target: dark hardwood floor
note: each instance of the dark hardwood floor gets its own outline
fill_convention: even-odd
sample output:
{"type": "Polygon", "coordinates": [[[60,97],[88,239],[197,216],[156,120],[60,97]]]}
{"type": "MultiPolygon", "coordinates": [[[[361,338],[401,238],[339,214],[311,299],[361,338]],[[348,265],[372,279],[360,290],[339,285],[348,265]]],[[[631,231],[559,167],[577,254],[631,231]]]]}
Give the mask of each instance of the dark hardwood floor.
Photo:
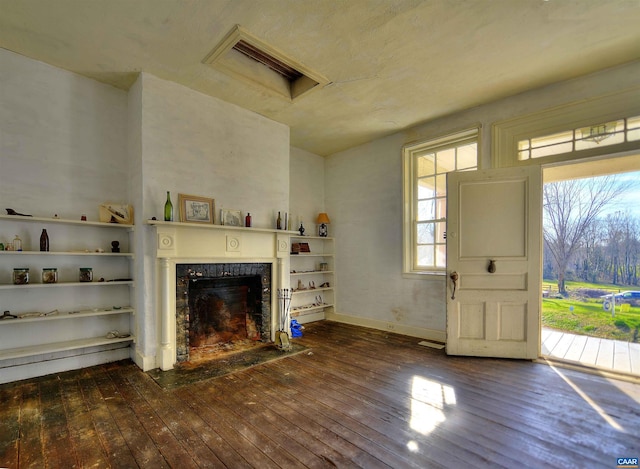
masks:
{"type": "Polygon", "coordinates": [[[226,467],[235,468],[360,467],[367,468],[492,467],[615,468],[619,457],[640,457],[640,385],[526,361],[449,357],[443,351],[420,346],[417,339],[331,322],[321,322],[306,326],[304,338],[295,340],[309,347],[307,351],[222,377],[166,390],[130,362],[121,362],[0,386],[0,468],[67,468],[74,467],[157,468],[226,467]]]}

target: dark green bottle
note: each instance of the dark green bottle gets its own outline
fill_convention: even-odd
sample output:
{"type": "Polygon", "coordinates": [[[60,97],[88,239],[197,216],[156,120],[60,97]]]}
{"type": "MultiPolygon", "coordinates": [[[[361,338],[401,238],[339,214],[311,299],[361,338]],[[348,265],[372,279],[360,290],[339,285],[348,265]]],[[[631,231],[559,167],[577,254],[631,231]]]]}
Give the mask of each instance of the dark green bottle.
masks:
{"type": "Polygon", "coordinates": [[[170,193],[171,192],[167,191],[167,199],[164,208],[164,221],[173,221],[173,206],[170,197],[170,193]]]}

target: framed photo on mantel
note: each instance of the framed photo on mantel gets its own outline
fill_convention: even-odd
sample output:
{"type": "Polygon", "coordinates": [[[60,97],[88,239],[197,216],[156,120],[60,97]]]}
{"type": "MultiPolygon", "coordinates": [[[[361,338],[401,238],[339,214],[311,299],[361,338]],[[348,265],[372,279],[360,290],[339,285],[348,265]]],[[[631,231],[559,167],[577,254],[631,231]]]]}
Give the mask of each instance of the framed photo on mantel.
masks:
{"type": "Polygon", "coordinates": [[[215,203],[214,199],[184,194],[178,194],[180,221],[190,223],[199,223],[214,224],[215,203]]]}
{"type": "Polygon", "coordinates": [[[230,226],[235,226],[237,227],[242,226],[241,214],[241,210],[223,209],[221,211],[221,225],[230,226]]]}

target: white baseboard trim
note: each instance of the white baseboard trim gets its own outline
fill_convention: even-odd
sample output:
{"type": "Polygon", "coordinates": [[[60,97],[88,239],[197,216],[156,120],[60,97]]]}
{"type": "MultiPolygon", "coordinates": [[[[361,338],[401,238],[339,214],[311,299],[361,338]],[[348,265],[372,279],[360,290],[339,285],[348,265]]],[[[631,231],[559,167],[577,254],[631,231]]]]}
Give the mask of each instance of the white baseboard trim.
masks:
{"type": "Polygon", "coordinates": [[[347,324],[355,325],[399,334],[403,335],[445,343],[446,341],[446,331],[435,330],[402,324],[395,322],[388,322],[372,319],[336,313],[331,313],[327,312],[326,319],[347,324]]]}

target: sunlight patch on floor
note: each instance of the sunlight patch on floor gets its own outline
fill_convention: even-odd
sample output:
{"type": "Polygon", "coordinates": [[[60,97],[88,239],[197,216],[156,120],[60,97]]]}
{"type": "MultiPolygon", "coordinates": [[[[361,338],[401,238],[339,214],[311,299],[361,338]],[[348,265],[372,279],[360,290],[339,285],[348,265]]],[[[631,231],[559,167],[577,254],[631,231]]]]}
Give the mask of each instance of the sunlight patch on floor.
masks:
{"type": "MultiPolygon", "coordinates": [[[[433,431],[437,426],[446,420],[446,416],[444,412],[447,406],[452,406],[456,404],[456,398],[454,388],[420,376],[413,376],[411,384],[411,405],[410,428],[423,435],[427,435],[433,431]]],[[[410,441],[407,446],[412,451],[418,451],[418,446],[415,441],[410,441]]]]}
{"type": "Polygon", "coordinates": [[[618,431],[626,433],[626,430],[617,422],[603,409],[584,392],[564,374],[556,367],[549,363],[549,365],[553,371],[557,374],[588,404],[600,415],[602,419],[606,422],[612,427],[618,431]]]}

